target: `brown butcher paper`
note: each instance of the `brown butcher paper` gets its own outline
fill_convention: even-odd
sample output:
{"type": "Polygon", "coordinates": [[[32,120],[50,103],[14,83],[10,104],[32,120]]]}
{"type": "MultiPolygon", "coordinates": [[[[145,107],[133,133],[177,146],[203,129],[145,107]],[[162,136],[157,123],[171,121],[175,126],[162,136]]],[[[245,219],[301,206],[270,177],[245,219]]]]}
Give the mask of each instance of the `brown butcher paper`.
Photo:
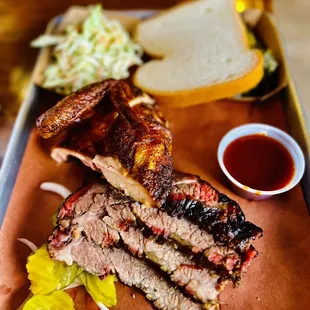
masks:
{"type": "MultiPolygon", "coordinates": [[[[252,263],[241,285],[237,288],[227,287],[220,296],[221,308],[235,310],[266,309],[270,310],[309,309],[310,295],[310,278],[309,257],[310,235],[309,228],[310,220],[300,187],[298,186],[288,192],[260,202],[251,202],[237,196],[231,190],[227,180],[221,171],[217,161],[217,147],[224,134],[233,127],[250,122],[262,122],[286,130],[286,125],[283,108],[286,99],[277,95],[261,104],[230,101],[220,101],[198,106],[175,110],[162,107],[161,111],[169,121],[173,138],[174,169],[199,175],[240,204],[248,220],[263,228],[264,237],[253,244],[260,254],[252,263]]],[[[33,128],[28,142],[0,235],[0,309],[17,309],[29,292],[29,285],[25,266],[30,250],[16,238],[27,238],[39,246],[44,243],[52,230],[51,217],[62,201],[58,195],[38,189],[41,183],[47,181],[60,183],[72,190],[76,190],[82,182],[87,169],[77,162],[59,165],[51,159],[49,154],[52,141],[43,141],[33,128]]],[[[117,291],[118,303],[115,309],[125,310],[130,309],[152,309],[151,303],[137,290],[117,283],[117,291]]],[[[69,291],[76,300],[86,298],[83,288],[69,291]]],[[[41,98],[38,114],[48,108],[46,101],[41,98]]],[[[92,302],[88,302],[87,310],[97,308],[92,302]]]]}
{"type": "MultiPolygon", "coordinates": [[[[210,182],[218,189],[237,201],[245,212],[246,218],[264,229],[264,238],[253,243],[260,254],[252,263],[242,284],[237,289],[227,288],[221,295],[222,309],[248,310],[253,309],[308,309],[310,286],[309,249],[310,239],[309,226],[310,222],[300,186],[298,186],[286,193],[261,202],[250,202],[233,194],[225,177],[222,173],[217,162],[216,152],[219,141],[230,128],[249,122],[260,122],[273,125],[282,129],[286,128],[281,101],[278,96],[261,105],[228,101],[215,102],[195,107],[174,110],[165,108],[161,110],[170,123],[173,139],[174,165],[176,169],[200,175],[204,179],[210,182]]],[[[49,156],[49,141],[43,141],[33,128],[24,156],[1,232],[0,241],[0,299],[1,309],[16,309],[27,295],[29,284],[26,273],[25,264],[30,251],[25,245],[16,240],[21,237],[29,239],[38,245],[42,244],[52,230],[51,217],[62,200],[59,196],[39,189],[40,183],[46,181],[59,182],[74,191],[82,183],[86,168],[76,162],[58,166],[49,156]]],[[[131,306],[136,309],[152,309],[151,304],[136,290],[118,283],[117,288],[118,304],[116,309],[127,309],[131,306]]]]}

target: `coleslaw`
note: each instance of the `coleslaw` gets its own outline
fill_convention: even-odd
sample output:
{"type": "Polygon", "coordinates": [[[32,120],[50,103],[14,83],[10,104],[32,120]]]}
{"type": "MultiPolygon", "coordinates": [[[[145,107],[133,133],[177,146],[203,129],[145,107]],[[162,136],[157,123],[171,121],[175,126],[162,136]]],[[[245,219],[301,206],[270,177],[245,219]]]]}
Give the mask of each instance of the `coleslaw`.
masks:
{"type": "Polygon", "coordinates": [[[44,72],[43,87],[53,89],[57,92],[66,95],[84,86],[108,78],[121,79],[129,77],[129,68],[133,66],[143,64],[141,59],[143,51],[141,47],[132,41],[129,34],[117,20],[109,20],[103,13],[103,8],[99,5],[89,7],[89,16],[82,24],[73,25],[66,28],[64,35],[43,35],[31,42],[31,47],[39,47],[54,46],[52,54],[53,61],[48,66],[44,72]]]}

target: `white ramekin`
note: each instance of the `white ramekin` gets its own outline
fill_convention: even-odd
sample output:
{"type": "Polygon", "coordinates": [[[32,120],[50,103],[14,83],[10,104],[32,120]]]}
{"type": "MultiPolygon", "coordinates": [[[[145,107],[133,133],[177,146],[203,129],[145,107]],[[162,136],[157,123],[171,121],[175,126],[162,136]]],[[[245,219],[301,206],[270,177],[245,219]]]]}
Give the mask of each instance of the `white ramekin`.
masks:
{"type": "Polygon", "coordinates": [[[291,189],[299,182],[303,175],[305,168],[305,159],[300,147],[293,138],[283,131],[275,127],[268,125],[257,123],[251,123],[253,124],[248,124],[237,127],[229,131],[221,140],[218,149],[217,156],[220,167],[231,183],[235,192],[242,197],[251,200],[261,200],[269,198],[271,196],[285,192],[291,189]],[[243,136],[251,135],[252,134],[263,134],[273,138],[283,144],[291,154],[293,158],[295,166],[295,172],[291,181],[284,187],[278,190],[266,191],[257,190],[244,185],[233,178],[226,168],[223,161],[223,157],[225,150],[230,143],[243,136]]]}

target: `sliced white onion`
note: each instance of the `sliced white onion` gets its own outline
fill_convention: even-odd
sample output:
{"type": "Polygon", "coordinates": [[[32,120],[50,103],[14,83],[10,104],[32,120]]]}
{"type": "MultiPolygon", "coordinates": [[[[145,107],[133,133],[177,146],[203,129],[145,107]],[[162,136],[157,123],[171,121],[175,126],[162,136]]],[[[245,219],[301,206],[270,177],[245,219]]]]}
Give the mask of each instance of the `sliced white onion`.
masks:
{"type": "Polygon", "coordinates": [[[100,302],[96,302],[97,306],[102,310],[109,310],[104,304],[100,302]]]}
{"type": "Polygon", "coordinates": [[[55,193],[59,195],[63,198],[67,198],[71,193],[71,191],[67,188],[60,184],[52,182],[43,182],[42,184],[41,182],[40,189],[47,191],[50,191],[55,193]]]}
{"type": "Polygon", "coordinates": [[[17,240],[23,243],[27,246],[33,251],[31,252],[35,252],[36,251],[38,247],[33,243],[27,239],[23,238],[17,238],[17,240]]]}

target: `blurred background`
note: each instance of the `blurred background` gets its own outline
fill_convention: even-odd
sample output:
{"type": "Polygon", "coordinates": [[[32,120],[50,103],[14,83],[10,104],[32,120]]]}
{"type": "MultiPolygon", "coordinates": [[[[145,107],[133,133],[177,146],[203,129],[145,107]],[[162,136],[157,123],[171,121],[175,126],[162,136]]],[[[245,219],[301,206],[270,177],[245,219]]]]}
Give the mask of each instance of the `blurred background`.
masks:
{"type": "MultiPolygon", "coordinates": [[[[101,2],[106,9],[163,9],[181,1],[172,0],[126,0],[96,1],[78,0],[74,1],[64,0],[51,0],[47,1],[31,0],[0,0],[0,18],[1,22],[0,33],[0,89],[1,93],[0,108],[0,166],[2,161],[17,112],[28,88],[31,74],[38,51],[29,47],[30,41],[45,31],[46,25],[51,18],[60,14],[73,4],[87,5],[101,2]]],[[[275,19],[287,53],[289,68],[294,79],[302,102],[308,115],[310,116],[310,63],[309,59],[310,51],[310,0],[264,0],[267,10],[273,6],[275,19]]],[[[260,0],[241,0],[241,4],[247,2],[260,7],[264,1],[260,0]]]]}

